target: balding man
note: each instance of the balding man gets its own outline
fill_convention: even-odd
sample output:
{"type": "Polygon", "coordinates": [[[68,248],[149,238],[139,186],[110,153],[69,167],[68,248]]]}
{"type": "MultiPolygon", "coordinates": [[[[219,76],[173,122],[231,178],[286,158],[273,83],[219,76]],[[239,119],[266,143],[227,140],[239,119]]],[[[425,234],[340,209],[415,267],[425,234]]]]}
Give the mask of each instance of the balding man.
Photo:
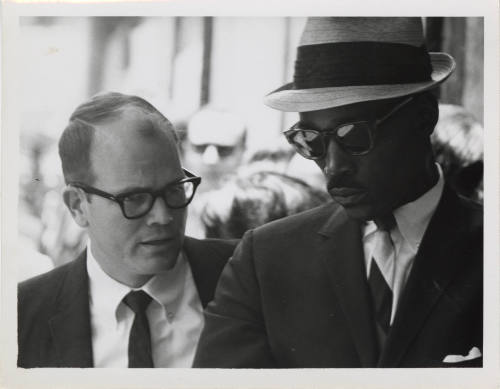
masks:
{"type": "Polygon", "coordinates": [[[210,301],[221,270],[233,250],[234,243],[214,240],[199,241],[184,236],[187,208],[201,180],[181,167],[174,130],[170,122],[150,104],[141,98],[117,93],[106,93],[94,97],[76,109],[59,141],[59,149],[66,186],[62,197],[76,223],[87,230],[89,238],[86,250],[75,260],[54,270],[20,284],[18,295],[18,367],[187,367],[191,365],[203,322],[202,308],[210,301]]]}

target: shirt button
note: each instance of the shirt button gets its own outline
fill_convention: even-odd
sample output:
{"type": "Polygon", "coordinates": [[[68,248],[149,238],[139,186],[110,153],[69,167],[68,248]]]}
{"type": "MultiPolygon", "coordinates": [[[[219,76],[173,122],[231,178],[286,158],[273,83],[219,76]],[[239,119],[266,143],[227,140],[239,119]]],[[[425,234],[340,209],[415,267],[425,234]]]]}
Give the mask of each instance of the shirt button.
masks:
{"type": "Polygon", "coordinates": [[[167,314],[167,318],[170,320],[172,320],[174,317],[175,316],[173,312],[168,312],[167,314]]]}

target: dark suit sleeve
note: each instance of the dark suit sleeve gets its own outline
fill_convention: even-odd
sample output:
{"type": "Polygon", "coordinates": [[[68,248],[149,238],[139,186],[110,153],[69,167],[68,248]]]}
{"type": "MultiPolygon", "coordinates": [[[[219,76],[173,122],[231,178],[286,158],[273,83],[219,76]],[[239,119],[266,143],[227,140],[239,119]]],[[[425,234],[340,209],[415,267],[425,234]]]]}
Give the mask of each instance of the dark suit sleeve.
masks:
{"type": "Polygon", "coordinates": [[[260,293],[253,255],[253,234],[251,230],[247,233],[224,269],[217,287],[214,301],[209,304],[205,312],[205,326],[201,336],[194,362],[193,367],[236,368],[273,368],[275,364],[269,347],[261,308],[260,293]]]}

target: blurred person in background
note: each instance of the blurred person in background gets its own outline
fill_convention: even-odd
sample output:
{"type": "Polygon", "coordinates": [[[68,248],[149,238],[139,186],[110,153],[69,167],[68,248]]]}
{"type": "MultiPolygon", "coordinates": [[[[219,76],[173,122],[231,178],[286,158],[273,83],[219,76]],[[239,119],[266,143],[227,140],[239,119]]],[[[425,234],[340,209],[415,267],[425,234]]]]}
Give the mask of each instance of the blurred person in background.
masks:
{"type": "Polygon", "coordinates": [[[245,159],[245,163],[239,168],[239,171],[248,173],[254,171],[274,171],[292,177],[294,177],[323,192],[326,193],[326,189],[324,183],[324,178],[321,172],[313,161],[305,159],[298,153],[287,143],[272,141],[264,148],[249,151],[245,159]]]}
{"type": "Polygon", "coordinates": [[[45,183],[46,191],[42,199],[40,218],[42,225],[42,231],[39,239],[40,251],[47,254],[51,258],[56,266],[64,264],[77,256],[84,248],[88,238],[85,230],[79,226],[73,221],[70,213],[65,205],[61,200],[61,193],[65,186],[63,178],[60,174],[59,159],[56,142],[44,153],[40,160],[40,170],[42,173],[41,182],[45,183]]]}
{"type": "Polygon", "coordinates": [[[323,204],[329,201],[329,197],[326,192],[312,187],[303,181],[280,173],[269,171],[259,171],[245,174],[240,173],[229,181],[221,188],[208,194],[205,198],[206,202],[201,214],[201,220],[204,226],[206,237],[213,238],[240,239],[246,231],[260,226],[268,222],[301,212],[323,204]]]}
{"type": "Polygon", "coordinates": [[[286,142],[268,141],[264,147],[258,149],[248,150],[245,156],[245,163],[239,167],[238,172],[242,174],[250,174],[251,172],[270,171],[285,174],[288,166],[293,157],[296,153],[294,149],[288,144],[286,142]]]}
{"type": "Polygon", "coordinates": [[[234,243],[217,240],[200,241],[185,236],[184,230],[188,204],[193,198],[200,179],[181,167],[174,130],[170,122],[150,104],[141,98],[117,93],[107,93],[94,96],[74,111],[59,141],[59,149],[66,186],[63,192],[63,200],[76,223],[88,232],[87,248],[74,260],[49,272],[20,283],[18,291],[18,367],[190,367],[204,321],[202,310],[212,298],[217,280],[226,261],[233,251],[234,243]]]}
{"type": "Polygon", "coordinates": [[[304,158],[296,152],[287,165],[285,172],[288,175],[298,178],[302,180],[312,187],[326,192],[324,177],[321,171],[313,161],[304,158]]]}
{"type": "Polygon", "coordinates": [[[23,148],[21,152],[23,159],[20,169],[19,226],[18,282],[46,272],[53,268],[69,261],[81,252],[85,244],[86,239],[85,230],[76,225],[72,220],[71,215],[61,199],[61,192],[64,186],[63,179],[58,169],[59,159],[57,151],[57,145],[49,138],[34,132],[26,134],[22,137],[23,148]]]}
{"type": "Polygon", "coordinates": [[[460,194],[471,199],[482,203],[483,197],[483,128],[470,112],[460,106],[449,104],[440,104],[440,113],[438,122],[431,138],[436,156],[436,161],[442,166],[444,174],[448,179],[451,186],[460,194]]]}
{"type": "Polygon", "coordinates": [[[476,203],[458,195],[446,181],[441,168],[435,161],[430,138],[438,119],[438,103],[431,91],[447,79],[455,68],[455,60],[447,53],[429,53],[425,45],[421,18],[371,17],[314,17],[307,20],[297,51],[294,80],[267,95],[264,103],[283,112],[299,112],[299,121],[283,134],[302,156],[315,162],[324,175],[327,188],[334,201],[308,211],[272,222],[247,232],[221,275],[214,298],[205,311],[206,321],[195,358],[193,367],[243,368],[481,367],[483,343],[483,209],[476,203]]]}
{"type": "Polygon", "coordinates": [[[199,196],[192,203],[186,225],[186,232],[191,236],[199,238],[204,237],[204,228],[200,221],[201,206],[203,206],[205,193],[219,188],[230,175],[234,174],[237,167],[241,164],[246,148],[246,127],[243,121],[235,114],[216,108],[211,105],[205,105],[187,121],[186,133],[182,135],[181,149],[183,165],[190,170],[195,171],[203,177],[203,183],[199,189],[199,196]]]}
{"type": "Polygon", "coordinates": [[[209,106],[205,106],[191,117],[187,125],[187,131],[183,145],[183,161],[186,168],[198,172],[203,178],[203,185],[199,193],[218,188],[226,175],[234,172],[235,167],[240,166],[246,147],[246,127],[243,121],[235,114],[209,106]]]}
{"type": "Polygon", "coordinates": [[[17,281],[19,282],[48,271],[54,268],[54,263],[50,257],[44,252],[40,252],[40,238],[43,233],[44,226],[40,219],[42,207],[42,199],[47,189],[41,176],[40,161],[47,147],[47,139],[30,133],[29,136],[21,137],[21,146],[19,169],[19,184],[20,188],[18,202],[18,224],[19,232],[16,245],[17,281]]]}
{"type": "Polygon", "coordinates": [[[18,237],[18,242],[15,254],[17,269],[17,281],[20,282],[28,279],[51,270],[54,268],[54,264],[51,258],[39,252],[34,247],[30,247],[32,242],[28,239],[23,237],[18,237]]]}

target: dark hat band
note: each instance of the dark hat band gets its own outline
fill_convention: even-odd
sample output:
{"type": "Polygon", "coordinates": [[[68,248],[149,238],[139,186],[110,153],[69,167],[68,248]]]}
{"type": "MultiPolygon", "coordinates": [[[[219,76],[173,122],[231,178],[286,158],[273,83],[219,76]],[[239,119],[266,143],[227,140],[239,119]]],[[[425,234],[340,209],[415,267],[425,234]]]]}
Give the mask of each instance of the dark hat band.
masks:
{"type": "Polygon", "coordinates": [[[432,67],[429,55],[425,45],[418,47],[403,44],[372,42],[345,42],[300,46],[298,50],[295,64],[294,89],[301,89],[366,85],[401,84],[424,82],[431,80],[432,67]]]}

